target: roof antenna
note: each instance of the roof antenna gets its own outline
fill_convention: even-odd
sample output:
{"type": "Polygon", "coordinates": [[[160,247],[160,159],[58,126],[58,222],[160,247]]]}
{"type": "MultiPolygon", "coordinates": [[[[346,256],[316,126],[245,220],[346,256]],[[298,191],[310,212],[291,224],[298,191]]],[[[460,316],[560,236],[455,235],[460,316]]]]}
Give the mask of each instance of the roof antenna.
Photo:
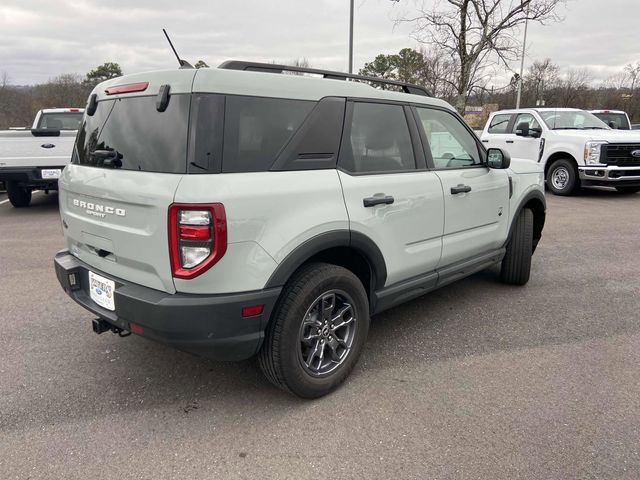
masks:
{"type": "Polygon", "coordinates": [[[165,36],[179,63],[180,67],[180,69],[190,69],[194,68],[190,63],[180,58],[176,50],[173,45],[169,36],[164,28],[163,27],[163,32],[165,36]]]}

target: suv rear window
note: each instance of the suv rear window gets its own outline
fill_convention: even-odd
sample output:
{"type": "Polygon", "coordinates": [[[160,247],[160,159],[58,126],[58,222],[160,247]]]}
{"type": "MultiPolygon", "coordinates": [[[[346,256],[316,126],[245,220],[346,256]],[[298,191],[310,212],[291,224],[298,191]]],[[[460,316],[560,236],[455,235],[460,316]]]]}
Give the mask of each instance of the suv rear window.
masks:
{"type": "Polygon", "coordinates": [[[190,95],[171,95],[167,110],[159,113],[156,108],[156,97],[135,97],[101,101],[93,116],[86,116],[77,138],[77,152],[72,162],[87,166],[151,172],[174,173],[186,173],[187,141],[190,95]]]}
{"type": "Polygon", "coordinates": [[[238,96],[227,96],[225,105],[223,155],[222,172],[241,172],[264,171],[269,169],[280,151],[287,143],[295,133],[316,104],[314,101],[238,96]]]}
{"type": "Polygon", "coordinates": [[[59,113],[46,113],[42,114],[37,127],[42,129],[71,130],[75,130],[79,129],[83,117],[83,113],[79,112],[61,112],[59,113]]]}

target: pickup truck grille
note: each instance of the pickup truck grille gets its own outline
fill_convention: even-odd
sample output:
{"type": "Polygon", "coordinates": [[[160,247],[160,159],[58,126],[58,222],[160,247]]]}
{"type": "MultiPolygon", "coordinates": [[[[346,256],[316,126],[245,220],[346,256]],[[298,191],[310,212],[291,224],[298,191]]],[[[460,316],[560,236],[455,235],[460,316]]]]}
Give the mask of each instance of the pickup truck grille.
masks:
{"type": "Polygon", "coordinates": [[[609,165],[626,166],[640,166],[640,157],[633,157],[630,153],[637,150],[640,151],[640,144],[608,144],[603,146],[604,162],[609,165]]]}

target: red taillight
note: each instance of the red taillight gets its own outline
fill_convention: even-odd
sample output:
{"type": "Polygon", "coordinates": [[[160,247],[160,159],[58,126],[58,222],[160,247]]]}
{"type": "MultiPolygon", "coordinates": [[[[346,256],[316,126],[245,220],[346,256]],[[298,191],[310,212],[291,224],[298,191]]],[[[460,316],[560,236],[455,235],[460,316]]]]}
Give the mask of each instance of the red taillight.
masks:
{"type": "Polygon", "coordinates": [[[116,86],[107,88],[105,91],[106,95],[110,95],[130,93],[137,92],[145,91],[150,83],[147,82],[139,82],[141,83],[136,83],[116,86]]]}
{"type": "Polygon", "coordinates": [[[73,108],[69,109],[69,112],[80,112],[80,109],[76,108],[73,108]]]}
{"type": "Polygon", "coordinates": [[[227,233],[226,216],[224,206],[218,202],[214,204],[172,204],[169,208],[169,243],[172,271],[174,278],[191,279],[203,273],[220,260],[227,250],[227,233]]]}

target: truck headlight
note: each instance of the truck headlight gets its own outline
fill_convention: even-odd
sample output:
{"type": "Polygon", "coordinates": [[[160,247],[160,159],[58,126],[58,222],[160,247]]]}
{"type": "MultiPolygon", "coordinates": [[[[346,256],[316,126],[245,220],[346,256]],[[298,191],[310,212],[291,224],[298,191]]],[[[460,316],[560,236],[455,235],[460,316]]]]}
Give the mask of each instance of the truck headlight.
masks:
{"type": "Polygon", "coordinates": [[[600,164],[601,152],[602,146],[609,142],[603,141],[588,141],[585,145],[584,154],[584,158],[585,164],[592,165],[596,164],[600,164]]]}

